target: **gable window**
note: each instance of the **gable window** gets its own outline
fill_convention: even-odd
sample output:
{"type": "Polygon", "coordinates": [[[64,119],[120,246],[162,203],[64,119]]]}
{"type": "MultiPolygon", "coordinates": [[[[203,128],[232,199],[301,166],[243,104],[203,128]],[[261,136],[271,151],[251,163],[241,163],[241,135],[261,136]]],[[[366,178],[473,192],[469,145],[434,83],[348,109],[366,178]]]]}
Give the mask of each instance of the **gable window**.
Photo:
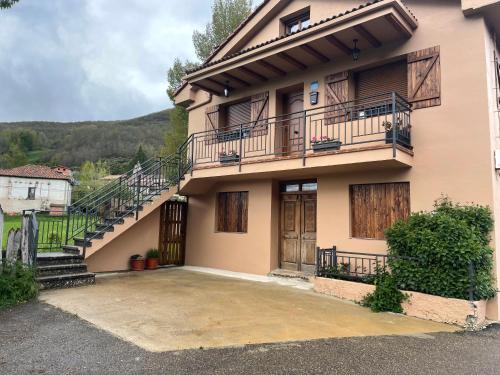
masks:
{"type": "Polygon", "coordinates": [[[398,220],[407,218],[410,213],[410,185],[406,182],[400,183],[389,183],[358,185],[350,185],[351,221],[351,236],[355,238],[384,240],[384,231],[398,220]]]}
{"type": "Polygon", "coordinates": [[[306,28],[310,25],[310,14],[309,10],[301,12],[297,15],[290,16],[290,17],[283,20],[283,30],[285,34],[289,34],[297,32],[302,30],[306,28]]]}
{"type": "Polygon", "coordinates": [[[216,221],[216,229],[218,232],[239,233],[247,233],[248,217],[248,194],[247,190],[242,192],[221,192],[217,194],[216,221]]]}
{"type": "Polygon", "coordinates": [[[36,191],[36,187],[28,187],[28,194],[27,199],[30,200],[34,200],[35,198],[36,191]]]}

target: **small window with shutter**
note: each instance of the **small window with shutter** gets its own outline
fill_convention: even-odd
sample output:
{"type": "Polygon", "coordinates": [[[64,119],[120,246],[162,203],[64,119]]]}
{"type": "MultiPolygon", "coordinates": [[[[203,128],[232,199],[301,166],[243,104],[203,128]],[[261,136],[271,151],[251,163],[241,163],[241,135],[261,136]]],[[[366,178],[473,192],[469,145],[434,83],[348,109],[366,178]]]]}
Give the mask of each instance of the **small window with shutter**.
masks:
{"type": "Polygon", "coordinates": [[[241,233],[247,233],[248,213],[248,191],[244,191],[242,192],[221,192],[217,194],[216,221],[216,229],[218,232],[241,233]]]}

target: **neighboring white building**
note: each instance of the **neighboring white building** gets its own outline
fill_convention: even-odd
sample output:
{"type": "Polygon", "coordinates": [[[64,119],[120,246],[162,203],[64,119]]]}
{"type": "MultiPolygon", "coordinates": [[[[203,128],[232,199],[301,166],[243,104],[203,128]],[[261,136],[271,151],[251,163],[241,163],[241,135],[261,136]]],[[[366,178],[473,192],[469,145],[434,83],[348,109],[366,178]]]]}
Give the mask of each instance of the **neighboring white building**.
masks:
{"type": "Polygon", "coordinates": [[[71,196],[73,180],[71,170],[65,167],[60,166],[53,168],[47,166],[31,165],[27,165],[10,169],[0,169],[0,205],[5,213],[20,213],[24,210],[30,209],[49,210],[55,214],[64,210],[67,206],[71,204],[71,196]]]}

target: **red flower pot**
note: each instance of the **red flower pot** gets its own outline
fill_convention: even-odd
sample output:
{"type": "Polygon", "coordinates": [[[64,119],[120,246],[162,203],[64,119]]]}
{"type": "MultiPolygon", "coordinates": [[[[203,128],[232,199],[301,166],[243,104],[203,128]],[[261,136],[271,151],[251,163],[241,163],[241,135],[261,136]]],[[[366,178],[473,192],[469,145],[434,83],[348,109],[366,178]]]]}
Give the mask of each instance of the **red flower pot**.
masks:
{"type": "Polygon", "coordinates": [[[159,259],[157,258],[147,258],[146,261],[146,268],[149,270],[154,270],[158,268],[159,264],[159,259]]]}
{"type": "Polygon", "coordinates": [[[131,270],[134,271],[143,271],[145,266],[145,260],[143,259],[131,259],[130,262],[131,270]]]}

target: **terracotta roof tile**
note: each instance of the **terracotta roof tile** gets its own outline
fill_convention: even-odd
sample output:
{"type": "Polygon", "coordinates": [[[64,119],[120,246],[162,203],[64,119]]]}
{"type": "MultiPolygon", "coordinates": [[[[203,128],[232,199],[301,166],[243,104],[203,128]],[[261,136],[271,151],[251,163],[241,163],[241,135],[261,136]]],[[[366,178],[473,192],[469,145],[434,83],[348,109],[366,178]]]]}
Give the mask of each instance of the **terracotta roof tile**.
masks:
{"type": "Polygon", "coordinates": [[[8,169],[0,169],[0,176],[24,177],[27,178],[42,178],[49,179],[68,180],[72,180],[71,176],[67,176],[62,173],[58,172],[50,167],[46,166],[38,165],[27,165],[8,169]]]}

